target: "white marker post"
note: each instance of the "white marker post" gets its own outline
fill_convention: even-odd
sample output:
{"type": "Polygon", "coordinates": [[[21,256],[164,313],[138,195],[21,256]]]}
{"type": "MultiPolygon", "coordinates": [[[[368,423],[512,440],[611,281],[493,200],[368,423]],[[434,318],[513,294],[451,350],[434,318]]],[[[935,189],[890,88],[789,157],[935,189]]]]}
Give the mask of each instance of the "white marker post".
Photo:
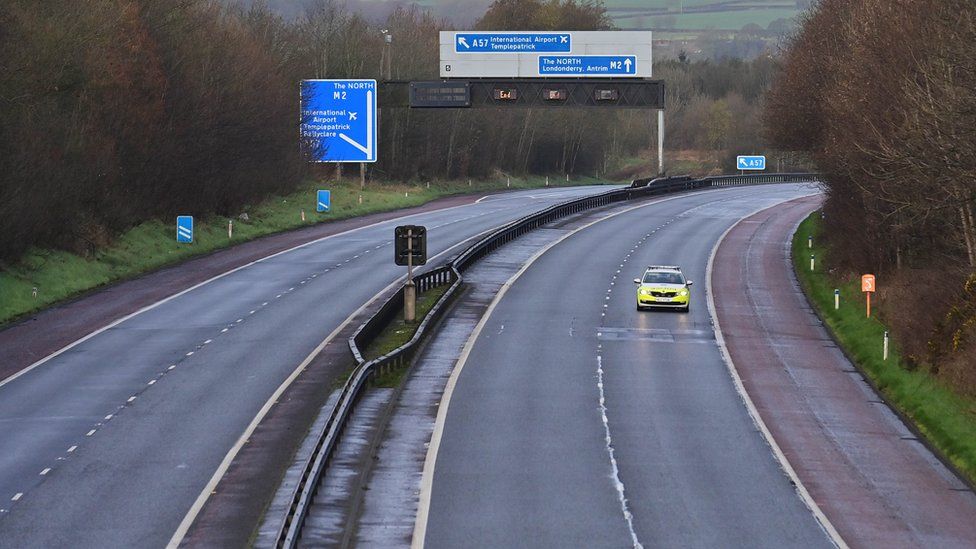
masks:
{"type": "Polygon", "coordinates": [[[840,298],[840,290],[835,288],[834,293],[834,298],[835,310],[839,310],[840,298]]]}
{"type": "Polygon", "coordinates": [[[815,255],[813,254],[811,254],[810,259],[810,271],[814,271],[815,269],[815,255]]]}
{"type": "Polygon", "coordinates": [[[808,248],[812,249],[813,239],[812,235],[808,236],[808,248]]]}
{"type": "Polygon", "coordinates": [[[228,239],[231,239],[233,235],[233,220],[229,218],[228,223],[228,239]]]}
{"type": "Polygon", "coordinates": [[[889,332],[885,330],[884,334],[883,347],[883,359],[885,362],[888,358],[889,352],[889,332]]]}

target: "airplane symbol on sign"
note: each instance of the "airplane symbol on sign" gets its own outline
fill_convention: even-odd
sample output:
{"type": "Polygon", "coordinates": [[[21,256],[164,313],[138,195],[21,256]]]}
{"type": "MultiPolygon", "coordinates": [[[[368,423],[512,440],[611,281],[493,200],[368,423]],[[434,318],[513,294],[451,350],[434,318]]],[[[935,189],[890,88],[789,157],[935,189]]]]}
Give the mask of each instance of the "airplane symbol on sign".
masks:
{"type": "Polygon", "coordinates": [[[358,113],[354,112],[349,112],[349,119],[350,121],[355,120],[357,120],[357,117],[358,113]]]}
{"type": "Polygon", "coordinates": [[[569,36],[565,35],[564,35],[560,37],[561,39],[561,43],[568,43],[569,36]]]}

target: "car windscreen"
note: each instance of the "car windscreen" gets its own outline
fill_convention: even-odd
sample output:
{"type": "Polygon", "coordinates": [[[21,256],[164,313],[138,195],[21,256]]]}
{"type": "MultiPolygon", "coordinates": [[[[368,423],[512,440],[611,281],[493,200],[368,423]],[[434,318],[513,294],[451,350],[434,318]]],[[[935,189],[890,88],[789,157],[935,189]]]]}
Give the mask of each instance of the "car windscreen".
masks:
{"type": "Polygon", "coordinates": [[[648,272],[644,274],[643,283],[646,284],[684,284],[683,276],[679,273],[665,272],[648,272]]]}

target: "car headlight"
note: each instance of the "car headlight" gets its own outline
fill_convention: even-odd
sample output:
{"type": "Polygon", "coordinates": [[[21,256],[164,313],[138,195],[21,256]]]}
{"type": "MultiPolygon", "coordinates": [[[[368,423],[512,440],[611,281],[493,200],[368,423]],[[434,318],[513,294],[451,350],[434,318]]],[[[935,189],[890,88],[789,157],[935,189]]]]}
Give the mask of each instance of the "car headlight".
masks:
{"type": "Polygon", "coordinates": [[[642,295],[647,296],[651,294],[650,290],[641,288],[638,292],[642,295]]]}
{"type": "Polygon", "coordinates": [[[684,297],[688,296],[690,292],[686,289],[683,289],[679,291],[679,295],[683,297],[684,297]]]}

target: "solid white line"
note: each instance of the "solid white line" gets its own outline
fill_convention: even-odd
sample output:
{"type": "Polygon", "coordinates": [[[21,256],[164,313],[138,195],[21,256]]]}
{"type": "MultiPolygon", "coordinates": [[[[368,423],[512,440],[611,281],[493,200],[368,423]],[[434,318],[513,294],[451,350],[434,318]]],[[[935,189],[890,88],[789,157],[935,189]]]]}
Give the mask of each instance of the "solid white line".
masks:
{"type": "Polygon", "coordinates": [[[124,322],[222,278],[260,263],[330,239],[373,228],[400,223],[405,219],[437,213],[441,213],[460,208],[473,206],[470,204],[463,204],[456,206],[444,208],[402,216],[351,229],[314,240],[277,252],[219,274],[122,317],[94,331],[54,352],[0,381],[0,387],[4,386],[54,358],[98,335],[124,322]]]}
{"type": "Polygon", "coordinates": [[[469,337],[447,382],[438,407],[438,412],[425,460],[422,476],[416,521],[411,543],[412,547],[418,549],[424,547],[429,512],[433,478],[436,466],[436,459],[442,437],[447,414],[457,381],[481,332],[497,306],[513,284],[540,258],[552,248],[573,235],[598,223],[637,209],[692,196],[703,194],[710,191],[701,191],[662,199],[628,208],[593,221],[569,232],[545,246],[537,252],[510,278],[503,284],[469,337]]]}
{"type": "MultiPolygon", "coordinates": [[[[240,450],[267,414],[297,377],[331,341],[371,304],[396,286],[404,283],[406,279],[405,275],[398,278],[377,293],[375,297],[361,306],[349,316],[312,351],[282,383],[265,403],[226,455],[183,519],[167,545],[167,548],[176,549],[180,544],[210,496],[214,491],[240,450]]],[[[457,248],[469,242],[474,242],[498,228],[493,227],[453,245],[428,260],[432,262],[450,253],[457,248]]]]}
{"type": "MultiPolygon", "coordinates": [[[[723,333],[717,315],[714,302],[712,283],[713,263],[719,247],[729,233],[744,220],[765,210],[779,206],[779,204],[759,209],[743,217],[724,232],[713,246],[706,268],[707,289],[706,294],[707,307],[713,322],[716,341],[734,385],[750,416],[771,449],[775,458],[796,487],[796,492],[811,512],[831,541],[839,548],[846,549],[848,545],[812,497],[769,430],[744,385],[725,343],[723,333]]],[[[814,196],[818,193],[805,196],[814,196]]]]}

